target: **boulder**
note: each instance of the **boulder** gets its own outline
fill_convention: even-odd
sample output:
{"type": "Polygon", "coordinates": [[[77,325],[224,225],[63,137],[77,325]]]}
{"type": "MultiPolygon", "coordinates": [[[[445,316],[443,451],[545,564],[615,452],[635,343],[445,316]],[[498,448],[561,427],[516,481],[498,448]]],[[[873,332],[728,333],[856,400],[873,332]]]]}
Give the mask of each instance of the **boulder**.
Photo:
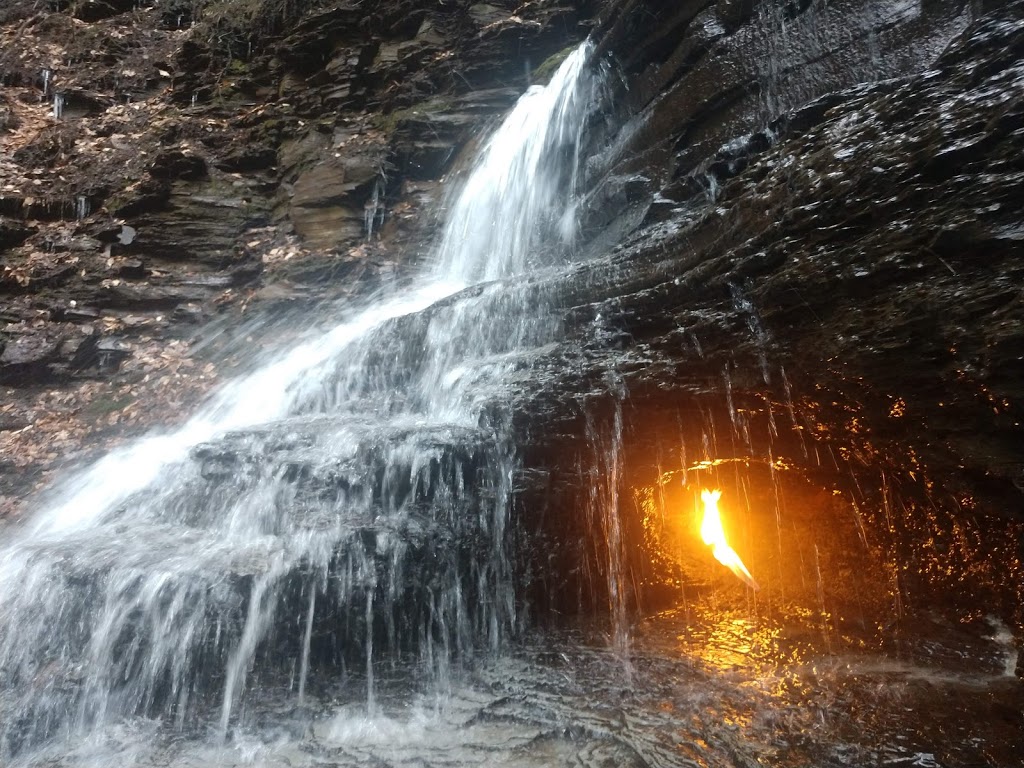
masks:
{"type": "Polygon", "coordinates": [[[24,385],[49,379],[49,364],[57,359],[61,348],[62,340],[59,336],[44,332],[19,334],[7,340],[0,355],[0,383],[7,385],[24,385]]]}

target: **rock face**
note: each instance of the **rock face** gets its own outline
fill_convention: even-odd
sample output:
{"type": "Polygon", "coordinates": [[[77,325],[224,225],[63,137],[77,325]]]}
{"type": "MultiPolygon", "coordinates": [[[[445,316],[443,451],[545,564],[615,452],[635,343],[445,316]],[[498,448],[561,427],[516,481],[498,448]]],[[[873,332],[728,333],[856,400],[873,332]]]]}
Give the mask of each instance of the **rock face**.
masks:
{"type": "MultiPolygon", "coordinates": [[[[576,450],[583,467],[595,461],[578,439],[595,422],[621,442],[623,484],[658,488],[673,466],[700,472],[717,463],[773,468],[760,480],[745,478],[739,494],[809,483],[849,502],[840,514],[859,519],[860,538],[895,575],[881,587],[895,603],[930,602],[977,610],[980,601],[1020,623],[1021,545],[1021,360],[1019,207],[1011,202],[1021,181],[1021,47],[1024,5],[1011,4],[982,19],[967,5],[941,2],[879,20],[871,4],[758,5],[740,22],[731,3],[715,7],[666,10],[639,31],[634,16],[609,16],[604,46],[623,51],[635,131],[618,157],[595,169],[593,231],[633,229],[602,266],[571,276],[560,294],[568,340],[538,365],[547,373],[528,385],[521,402],[523,442],[536,449],[539,466],[558,466],[555,457],[576,450]],[[862,58],[877,36],[885,55],[862,58]]],[[[566,494],[554,506],[585,508],[589,492],[574,469],[550,477],[545,494],[566,494]]],[[[644,554],[631,566],[653,585],[645,597],[657,601],[657,582],[672,584],[679,571],[653,572],[644,554]]],[[[627,554],[642,549],[639,522],[627,554]]],[[[596,236],[595,259],[608,246],[596,236]]]]}
{"type": "MultiPolygon", "coordinates": [[[[163,421],[217,378],[215,342],[188,353],[197,329],[243,328],[227,335],[230,350],[251,352],[241,312],[276,313],[323,298],[362,292],[428,252],[443,180],[460,171],[459,152],[574,43],[589,33],[616,72],[607,120],[593,126],[581,249],[590,260],[557,288],[555,306],[567,339],[538,358],[515,398],[517,430],[525,464],[522,508],[593,508],[590,472],[611,472],[598,456],[611,440],[623,457],[612,491],[627,509],[633,488],[658,488],[667,468],[726,462],[771,468],[762,483],[804,483],[856,510],[864,542],[892,571],[886,600],[932,599],[956,587],[1018,623],[1024,466],[1019,410],[1024,378],[1020,284],[1024,4],[1012,3],[728,0],[648,4],[631,0],[526,3],[326,2],[73,3],[43,11],[26,0],[0,10],[0,250],[1,478],[10,511],[56,465],[80,456],[88,437],[163,421]]],[[[679,574],[636,546],[641,599],[652,601],[679,574]]],[[[576,514],[549,517],[538,536],[573,560],[602,558],[572,548],[576,514]]],[[[574,577],[556,573],[538,590],[563,608],[581,588],[574,577]]],[[[646,535],[635,520],[627,534],[646,535]]]]}

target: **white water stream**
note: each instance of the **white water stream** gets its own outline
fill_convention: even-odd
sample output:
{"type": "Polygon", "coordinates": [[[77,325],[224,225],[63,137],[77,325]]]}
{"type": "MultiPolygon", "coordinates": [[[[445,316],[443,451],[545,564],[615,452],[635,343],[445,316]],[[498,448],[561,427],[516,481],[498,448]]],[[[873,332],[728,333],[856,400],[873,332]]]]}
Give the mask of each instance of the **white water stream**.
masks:
{"type": "Polygon", "coordinates": [[[579,143],[597,82],[586,68],[586,44],[569,56],[547,87],[531,87],[487,143],[452,206],[434,264],[409,290],[386,295],[342,318],[336,326],[223,388],[180,429],[142,439],[109,455],[60,487],[53,503],[38,513],[0,549],[0,764],[45,744],[72,744],[127,717],[146,716],[186,725],[207,716],[222,739],[230,732],[255,674],[262,680],[291,672],[296,699],[304,697],[311,664],[346,664],[365,657],[366,700],[372,710],[374,662],[382,638],[392,653],[419,653],[420,666],[441,682],[451,661],[486,643],[495,648],[517,622],[506,527],[515,456],[500,419],[483,410],[518,354],[552,330],[524,293],[499,281],[545,265],[545,253],[561,259],[572,241],[579,143]],[[335,631],[332,642],[313,641],[335,631]]]}

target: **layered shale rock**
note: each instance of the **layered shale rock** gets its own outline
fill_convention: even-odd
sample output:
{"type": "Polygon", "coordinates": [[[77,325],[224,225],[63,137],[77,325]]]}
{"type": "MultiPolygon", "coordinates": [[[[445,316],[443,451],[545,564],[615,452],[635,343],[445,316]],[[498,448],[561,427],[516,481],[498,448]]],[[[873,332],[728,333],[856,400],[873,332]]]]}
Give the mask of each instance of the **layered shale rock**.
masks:
{"type": "MultiPolygon", "coordinates": [[[[541,374],[523,383],[521,433],[539,466],[559,466],[542,491],[558,507],[586,507],[593,478],[556,459],[574,451],[583,467],[596,461],[581,434],[620,435],[623,483],[644,489],[689,482],[686,474],[736,485],[720,467],[739,466],[746,481],[733,492],[761,498],[764,511],[779,507],[778,489],[819,510],[793,508],[793,517],[830,515],[835,530],[850,525],[841,547],[872,550],[889,581],[857,587],[855,578],[829,587],[835,593],[877,590],[891,605],[930,601],[972,611],[994,607],[1019,624],[1022,522],[1021,386],[1020,209],[1013,202],[1021,181],[1023,7],[1016,3],[977,19],[969,7],[950,3],[929,6],[880,30],[913,44],[873,78],[846,88],[847,78],[815,79],[809,92],[800,67],[778,83],[778,103],[794,105],[768,118],[763,101],[765,82],[733,69],[716,83],[698,72],[728,61],[732,50],[747,50],[738,60],[788,66],[773,50],[779,38],[762,34],[768,49],[746,49],[765,20],[765,6],[740,28],[708,21],[713,8],[684,19],[673,43],[713,31],[714,45],[697,54],[654,99],[637,93],[634,150],[596,165],[593,262],[568,276],[559,293],[567,339],[535,362],[541,374]],[[601,234],[625,221],[635,229],[609,256],[601,234]],[[671,107],[677,89],[689,94],[671,107]]],[[[650,600],[679,575],[674,564],[657,574],[643,555],[634,567],[650,576],[650,600]]],[[[827,35],[829,15],[841,6],[808,4],[806,24],[827,35]]],[[[609,45],[636,46],[627,19],[610,25],[609,45]]],[[[850,73],[828,57],[846,60],[852,49],[837,45],[812,64],[850,73]]],[[[638,76],[642,84],[665,64],[644,64],[638,76]]],[[[632,542],[640,550],[645,533],[637,520],[632,542]]],[[[804,549],[816,558],[823,534],[804,549]]],[[[853,51],[861,33],[847,28],[853,51]]],[[[564,529],[548,540],[572,541],[564,529]]]]}

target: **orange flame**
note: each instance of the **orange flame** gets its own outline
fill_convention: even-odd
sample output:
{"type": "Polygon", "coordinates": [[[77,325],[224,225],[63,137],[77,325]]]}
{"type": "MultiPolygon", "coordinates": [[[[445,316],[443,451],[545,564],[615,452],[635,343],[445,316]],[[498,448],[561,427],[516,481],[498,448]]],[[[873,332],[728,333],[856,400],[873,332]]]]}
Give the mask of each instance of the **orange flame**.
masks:
{"type": "Polygon", "coordinates": [[[701,535],[705,544],[712,546],[714,557],[754,590],[758,590],[759,586],[735,551],[727,543],[718,507],[718,500],[721,496],[720,490],[711,491],[704,489],[701,495],[704,505],[704,513],[701,529],[701,535]]]}

